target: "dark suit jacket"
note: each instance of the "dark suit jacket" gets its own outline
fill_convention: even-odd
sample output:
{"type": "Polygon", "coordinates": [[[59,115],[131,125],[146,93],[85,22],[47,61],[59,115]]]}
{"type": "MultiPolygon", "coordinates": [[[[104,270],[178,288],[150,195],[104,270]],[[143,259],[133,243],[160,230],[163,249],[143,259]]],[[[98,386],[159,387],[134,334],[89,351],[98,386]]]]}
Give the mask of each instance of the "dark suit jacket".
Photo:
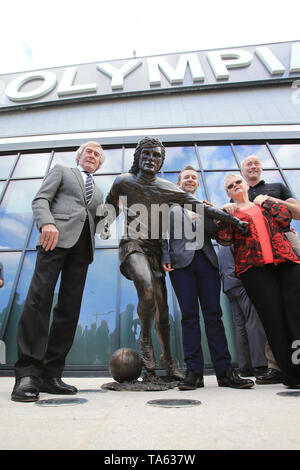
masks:
{"type": "MultiPolygon", "coordinates": [[[[93,196],[87,205],[85,195],[85,187],[82,176],[79,169],[56,165],[49,173],[44,180],[40,189],[32,202],[32,207],[38,230],[41,231],[42,226],[46,224],[54,224],[59,231],[59,235],[57,247],[64,248],[71,248],[78,240],[86,220],[88,218],[90,230],[92,251],[94,251],[94,237],[96,222],[96,210],[99,204],[103,202],[103,196],[101,191],[95,184],[93,196]]],[[[41,245],[41,236],[38,237],[37,245],[41,245]]]]}
{"type": "MultiPolygon", "coordinates": [[[[164,239],[162,242],[162,255],[161,264],[166,264],[171,263],[173,269],[183,268],[187,267],[193,260],[195,253],[195,249],[187,249],[187,243],[192,242],[185,237],[184,229],[182,232],[182,237],[179,239],[174,237],[174,221],[182,220],[182,224],[187,223],[191,223],[187,211],[179,206],[174,206],[170,212],[170,222],[169,239],[164,239]]],[[[211,238],[213,238],[217,232],[217,224],[211,219],[204,217],[204,241],[202,249],[203,253],[206,255],[212,266],[218,269],[218,261],[217,256],[211,242],[211,238]]]]}

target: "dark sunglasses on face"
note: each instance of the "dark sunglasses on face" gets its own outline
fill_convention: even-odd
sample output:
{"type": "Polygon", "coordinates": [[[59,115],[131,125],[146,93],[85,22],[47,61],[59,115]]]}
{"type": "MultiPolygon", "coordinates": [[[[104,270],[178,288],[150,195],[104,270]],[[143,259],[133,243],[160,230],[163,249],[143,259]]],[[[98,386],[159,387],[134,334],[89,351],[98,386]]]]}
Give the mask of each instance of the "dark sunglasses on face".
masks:
{"type": "Polygon", "coordinates": [[[228,190],[232,189],[235,185],[238,185],[242,183],[242,182],[241,178],[240,180],[235,180],[237,181],[233,182],[227,186],[227,190],[228,190]]]}

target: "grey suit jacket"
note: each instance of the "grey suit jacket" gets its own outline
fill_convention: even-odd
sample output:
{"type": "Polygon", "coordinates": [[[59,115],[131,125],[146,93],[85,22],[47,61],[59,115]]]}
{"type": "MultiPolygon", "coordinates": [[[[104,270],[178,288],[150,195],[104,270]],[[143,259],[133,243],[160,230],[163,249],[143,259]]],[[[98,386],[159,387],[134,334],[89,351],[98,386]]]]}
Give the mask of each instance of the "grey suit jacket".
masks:
{"type": "MultiPolygon", "coordinates": [[[[174,269],[185,268],[192,262],[195,254],[195,250],[187,249],[186,244],[192,241],[185,238],[184,229],[182,232],[182,237],[179,239],[174,237],[174,218],[177,222],[182,216],[182,223],[185,223],[184,219],[189,217],[185,209],[184,209],[179,206],[174,206],[170,212],[170,222],[169,239],[164,239],[162,242],[162,255],[161,264],[166,264],[170,263],[174,269]]],[[[218,269],[218,261],[217,256],[211,242],[211,238],[214,238],[218,229],[216,224],[213,219],[205,217],[204,222],[204,241],[203,246],[201,249],[208,259],[213,267],[218,269]]],[[[186,223],[190,223],[189,218],[186,223]]]]}
{"type": "Polygon", "coordinates": [[[227,246],[221,246],[220,244],[219,249],[218,257],[219,265],[219,272],[223,287],[223,291],[226,292],[235,287],[238,287],[242,285],[242,282],[236,277],[235,270],[235,265],[233,253],[233,245],[227,246]]]}
{"type": "MultiPolygon", "coordinates": [[[[81,233],[87,217],[89,221],[92,248],[94,252],[94,237],[96,222],[96,210],[99,204],[103,203],[103,195],[100,189],[94,184],[94,192],[92,197],[87,205],[85,198],[85,187],[82,176],[77,168],[71,168],[59,165],[56,165],[49,173],[44,180],[40,189],[32,202],[32,207],[38,230],[41,231],[44,224],[54,224],[59,231],[59,235],[57,247],[64,248],[71,248],[77,241],[81,233]]],[[[41,234],[37,241],[37,246],[41,244],[41,234]]]]}

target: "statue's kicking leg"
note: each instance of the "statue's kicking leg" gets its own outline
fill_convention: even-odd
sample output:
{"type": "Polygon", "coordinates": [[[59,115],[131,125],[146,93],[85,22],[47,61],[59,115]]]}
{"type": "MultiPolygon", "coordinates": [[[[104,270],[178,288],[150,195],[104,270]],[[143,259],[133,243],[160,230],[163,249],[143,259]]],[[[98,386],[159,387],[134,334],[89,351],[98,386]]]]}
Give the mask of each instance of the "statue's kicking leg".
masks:
{"type": "Polygon", "coordinates": [[[156,309],[155,296],[152,273],[146,256],[141,253],[134,253],[129,255],[126,261],[128,270],[136,288],[138,296],[138,304],[137,311],[139,316],[141,328],[140,341],[142,361],[149,377],[155,377],[155,368],[156,366],[153,348],[151,331],[156,309]]]}

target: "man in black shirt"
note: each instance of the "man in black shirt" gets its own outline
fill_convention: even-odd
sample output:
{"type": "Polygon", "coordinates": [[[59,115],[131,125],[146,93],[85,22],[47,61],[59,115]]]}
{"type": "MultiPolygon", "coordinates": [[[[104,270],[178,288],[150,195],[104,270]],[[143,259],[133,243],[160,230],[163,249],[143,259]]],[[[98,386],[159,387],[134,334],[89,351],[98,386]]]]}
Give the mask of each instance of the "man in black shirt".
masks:
{"type": "Polygon", "coordinates": [[[242,169],[241,173],[249,185],[249,198],[252,202],[258,194],[266,194],[272,198],[285,205],[291,212],[294,219],[300,220],[300,204],[292,195],[288,188],[283,183],[265,183],[265,181],[261,179],[262,169],[262,165],[260,159],[255,155],[251,155],[242,162],[242,169]]]}

